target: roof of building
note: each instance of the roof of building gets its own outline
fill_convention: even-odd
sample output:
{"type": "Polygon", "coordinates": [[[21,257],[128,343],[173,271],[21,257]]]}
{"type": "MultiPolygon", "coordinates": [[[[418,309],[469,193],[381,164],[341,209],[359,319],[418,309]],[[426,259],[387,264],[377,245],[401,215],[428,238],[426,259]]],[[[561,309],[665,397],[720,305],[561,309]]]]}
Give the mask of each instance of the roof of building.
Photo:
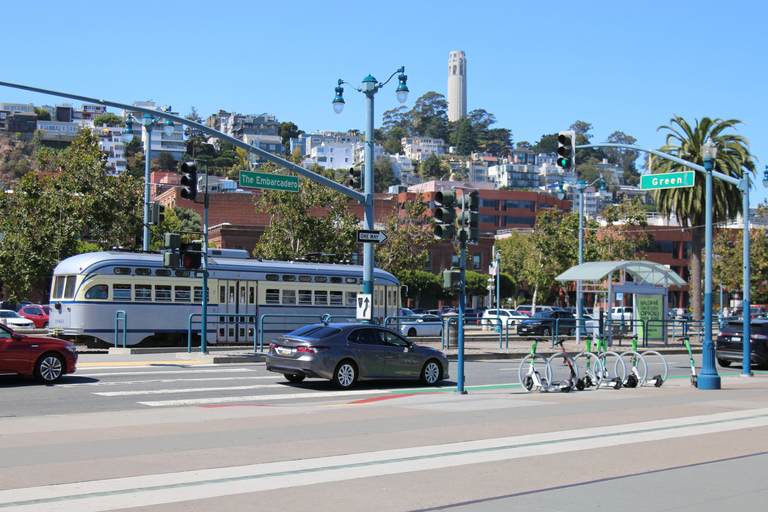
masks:
{"type": "Polygon", "coordinates": [[[572,267],[555,278],[559,281],[600,281],[617,270],[623,270],[629,273],[637,283],[658,286],[683,286],[687,284],[677,273],[662,264],[643,260],[639,261],[616,261],[590,262],[572,267]]]}

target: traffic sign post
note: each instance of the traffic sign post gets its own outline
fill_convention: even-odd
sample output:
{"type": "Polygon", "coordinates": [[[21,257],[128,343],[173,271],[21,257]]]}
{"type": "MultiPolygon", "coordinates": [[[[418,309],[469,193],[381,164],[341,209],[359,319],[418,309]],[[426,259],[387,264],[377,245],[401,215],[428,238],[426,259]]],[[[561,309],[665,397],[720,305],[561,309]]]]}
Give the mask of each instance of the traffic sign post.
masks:
{"type": "Polygon", "coordinates": [[[641,176],[640,187],[643,190],[651,190],[671,188],[678,188],[693,187],[695,179],[695,171],[686,171],[684,172],[677,172],[656,174],[644,175],[641,176]]]}
{"type": "Polygon", "coordinates": [[[299,178],[295,176],[280,175],[263,173],[258,173],[250,171],[240,171],[239,178],[239,186],[249,188],[257,188],[281,191],[294,192],[299,192],[299,178]]]}

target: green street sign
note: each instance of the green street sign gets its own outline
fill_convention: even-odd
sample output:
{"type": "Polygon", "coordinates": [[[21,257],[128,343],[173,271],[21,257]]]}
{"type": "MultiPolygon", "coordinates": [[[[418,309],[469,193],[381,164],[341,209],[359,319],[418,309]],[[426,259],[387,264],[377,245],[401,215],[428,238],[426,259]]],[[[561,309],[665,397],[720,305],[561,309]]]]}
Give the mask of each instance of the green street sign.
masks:
{"type": "Polygon", "coordinates": [[[299,192],[299,178],[296,176],[291,176],[252,172],[250,171],[240,171],[239,178],[239,186],[249,188],[257,188],[282,191],[295,192],[299,192]]]}
{"type": "Polygon", "coordinates": [[[678,188],[691,187],[694,185],[695,171],[687,171],[683,172],[679,172],[645,175],[641,176],[640,187],[643,190],[650,190],[670,188],[678,188]]]}

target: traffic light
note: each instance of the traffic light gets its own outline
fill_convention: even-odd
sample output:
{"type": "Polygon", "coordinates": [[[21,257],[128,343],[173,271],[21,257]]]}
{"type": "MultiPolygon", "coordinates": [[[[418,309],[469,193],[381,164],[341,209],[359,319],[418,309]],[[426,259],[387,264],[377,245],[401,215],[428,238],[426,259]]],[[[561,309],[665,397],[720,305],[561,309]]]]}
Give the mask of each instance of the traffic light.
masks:
{"type": "Polygon", "coordinates": [[[458,269],[451,269],[449,270],[442,270],[442,288],[446,291],[450,292],[455,291],[461,291],[461,271],[458,269]]]}
{"type": "Polygon", "coordinates": [[[182,244],[180,248],[180,266],[188,270],[196,270],[200,268],[202,264],[202,249],[200,244],[196,243],[192,243],[190,244],[182,244]]]}
{"type": "Polygon", "coordinates": [[[181,171],[183,175],[180,182],[184,188],[181,192],[181,196],[182,198],[194,201],[197,196],[197,162],[184,162],[181,167],[181,171]]]}
{"type": "Polygon", "coordinates": [[[355,189],[360,189],[362,185],[361,174],[361,169],[353,167],[349,169],[347,180],[346,179],[345,183],[347,187],[355,189]]]}
{"type": "Polygon", "coordinates": [[[557,165],[568,171],[573,171],[575,167],[575,131],[571,130],[559,132],[558,136],[557,165]]]}
{"type": "Polygon", "coordinates": [[[458,239],[462,243],[477,243],[479,240],[479,193],[477,190],[462,194],[460,202],[462,209],[459,219],[461,227],[459,231],[458,239]]]}
{"type": "Polygon", "coordinates": [[[442,240],[453,240],[455,233],[455,221],[456,217],[455,210],[456,195],[454,191],[438,191],[435,195],[435,207],[434,218],[436,225],[434,232],[434,238],[442,240]]]}
{"type": "Polygon", "coordinates": [[[163,263],[164,267],[169,268],[176,268],[180,267],[180,257],[179,253],[172,252],[171,250],[167,252],[163,253],[163,263]]]}
{"type": "Polygon", "coordinates": [[[158,225],[164,221],[164,216],[165,206],[161,205],[156,201],[150,204],[150,224],[154,225],[158,225]]]}

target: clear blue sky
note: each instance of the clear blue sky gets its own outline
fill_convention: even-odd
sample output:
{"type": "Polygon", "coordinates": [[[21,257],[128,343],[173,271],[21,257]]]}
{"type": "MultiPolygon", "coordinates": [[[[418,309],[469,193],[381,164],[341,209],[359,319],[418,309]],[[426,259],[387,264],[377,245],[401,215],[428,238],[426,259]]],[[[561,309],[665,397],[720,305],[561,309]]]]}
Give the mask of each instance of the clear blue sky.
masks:
{"type": "MultiPolygon", "coordinates": [[[[484,109],[496,116],[496,126],[511,129],[514,141],[538,142],[542,135],[566,129],[576,120],[592,123],[593,142],[601,142],[616,130],[637,138],[639,146],[658,148],[665,142],[664,132],[656,129],[677,114],[692,123],[703,117],[743,120],[738,132],[748,138],[759,171],[750,197],[753,207],[768,197],[761,178],[768,160],[768,113],[766,94],[768,63],[768,6],[761,0],[645,0],[641,2],[589,1],[418,1],[414,2],[316,1],[160,1],[104,2],[24,1],[3,5],[4,81],[128,103],[138,100],[153,100],[186,115],[194,106],[203,118],[221,109],[248,114],[272,113],[280,121],[292,121],[305,131],[365,129],[365,97],[345,86],[346,109],[338,116],[330,106],[339,77],[358,85],[368,73],[382,81],[402,65],[407,69],[409,93],[408,107],[429,90],[447,95],[447,64],[450,51],[465,50],[468,64],[468,110],[484,109]]],[[[0,87],[0,101],[57,104],[67,100],[0,87]]],[[[376,127],[380,126],[382,112],[397,107],[396,79],[376,95],[376,127]]]]}

